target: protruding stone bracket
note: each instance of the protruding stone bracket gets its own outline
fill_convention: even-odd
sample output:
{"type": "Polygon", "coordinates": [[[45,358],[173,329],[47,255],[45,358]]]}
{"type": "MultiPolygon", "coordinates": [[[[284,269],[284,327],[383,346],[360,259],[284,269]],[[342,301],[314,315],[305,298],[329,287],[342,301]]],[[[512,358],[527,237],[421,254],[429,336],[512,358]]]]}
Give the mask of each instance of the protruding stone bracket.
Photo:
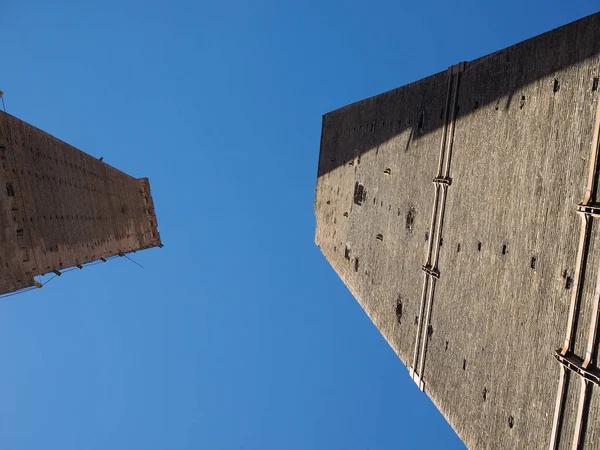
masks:
{"type": "Polygon", "coordinates": [[[564,355],[561,353],[561,349],[557,349],[554,356],[557,361],[569,370],[577,374],[587,380],[599,386],[600,386],[600,370],[596,367],[589,365],[585,366],[585,361],[577,356],[571,353],[564,355]]]}
{"type": "Polygon", "coordinates": [[[452,179],[449,177],[436,177],[431,181],[435,184],[440,184],[448,186],[450,186],[452,182],[452,179]]]}
{"type": "Polygon", "coordinates": [[[422,268],[423,271],[429,275],[437,279],[439,279],[440,275],[439,270],[436,268],[429,265],[423,265],[422,268]]]}
{"type": "Polygon", "coordinates": [[[600,217],[600,204],[578,204],[577,207],[577,212],[583,214],[596,218],[600,217]]]}

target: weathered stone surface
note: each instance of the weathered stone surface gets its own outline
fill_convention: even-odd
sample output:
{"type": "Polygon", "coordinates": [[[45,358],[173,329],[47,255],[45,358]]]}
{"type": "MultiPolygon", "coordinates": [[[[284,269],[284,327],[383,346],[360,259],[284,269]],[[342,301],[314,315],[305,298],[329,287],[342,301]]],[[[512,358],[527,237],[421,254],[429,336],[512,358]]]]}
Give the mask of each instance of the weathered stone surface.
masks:
{"type": "MultiPolygon", "coordinates": [[[[424,389],[470,449],[549,448],[560,367],[552,355],[564,343],[581,228],[575,205],[583,201],[588,178],[598,101],[600,68],[600,14],[596,14],[467,64],[459,79],[450,171],[437,267],[440,273],[433,297],[429,323],[423,323],[426,348],[423,373],[424,389]]],[[[443,135],[453,139],[445,126],[444,111],[448,102],[449,74],[444,72],[342,108],[324,116],[315,205],[317,224],[315,242],[405,365],[412,367],[420,311],[424,277],[422,265],[426,263],[435,190],[432,180],[436,175],[443,135]]],[[[600,226],[594,217],[573,350],[575,354],[585,358],[600,263],[600,226]]],[[[558,449],[571,449],[581,386],[579,375],[570,374],[558,449]]],[[[593,386],[585,436],[581,449],[600,448],[600,386],[593,386]]]]}
{"type": "Polygon", "coordinates": [[[148,179],[136,179],[34,127],[12,116],[0,112],[0,186],[4,200],[0,209],[0,265],[3,269],[0,278],[0,293],[11,292],[34,285],[34,276],[55,271],[120,254],[161,245],[148,179]]]}

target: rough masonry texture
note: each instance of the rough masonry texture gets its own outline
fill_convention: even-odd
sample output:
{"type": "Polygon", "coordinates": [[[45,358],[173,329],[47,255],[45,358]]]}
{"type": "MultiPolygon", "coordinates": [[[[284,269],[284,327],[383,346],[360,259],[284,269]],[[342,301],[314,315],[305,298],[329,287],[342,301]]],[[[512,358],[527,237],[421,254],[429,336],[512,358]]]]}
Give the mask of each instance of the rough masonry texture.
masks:
{"type": "Polygon", "coordinates": [[[36,285],[34,276],[52,272],[60,273],[63,268],[77,266],[138,250],[161,245],[148,178],[136,179],[34,127],[10,115],[0,112],[0,195],[3,199],[0,206],[0,295],[36,285]]]}
{"type": "Polygon", "coordinates": [[[600,449],[600,374],[597,367],[600,257],[600,206],[597,202],[600,119],[600,12],[475,61],[457,64],[446,71],[324,115],[315,204],[317,245],[405,365],[418,386],[430,397],[470,449],[600,449]]]}

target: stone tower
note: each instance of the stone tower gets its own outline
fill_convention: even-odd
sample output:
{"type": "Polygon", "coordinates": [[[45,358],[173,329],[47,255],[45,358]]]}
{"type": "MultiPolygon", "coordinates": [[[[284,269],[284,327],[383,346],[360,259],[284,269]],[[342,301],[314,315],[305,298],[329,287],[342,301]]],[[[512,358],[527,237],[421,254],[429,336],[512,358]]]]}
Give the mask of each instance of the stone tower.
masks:
{"type": "Polygon", "coordinates": [[[0,112],[0,194],[3,198],[0,207],[0,258],[0,295],[38,285],[33,276],[53,272],[59,275],[64,268],[79,267],[96,260],[104,260],[114,255],[122,256],[129,252],[161,245],[148,178],[136,179],[34,127],[8,114],[0,112]]]}
{"type": "Polygon", "coordinates": [[[326,114],[323,123],[315,204],[317,245],[404,364],[419,388],[429,396],[470,449],[600,449],[600,373],[597,362],[600,285],[600,204],[598,198],[600,111],[600,12],[480,59],[457,64],[432,76],[326,114]]]}

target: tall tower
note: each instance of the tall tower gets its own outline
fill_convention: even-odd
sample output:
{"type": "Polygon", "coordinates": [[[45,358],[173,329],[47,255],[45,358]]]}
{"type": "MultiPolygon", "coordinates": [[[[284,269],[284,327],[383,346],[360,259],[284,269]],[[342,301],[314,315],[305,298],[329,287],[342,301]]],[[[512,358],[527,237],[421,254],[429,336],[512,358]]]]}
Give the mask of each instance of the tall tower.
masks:
{"type": "Polygon", "coordinates": [[[33,276],[53,272],[59,275],[64,268],[81,267],[86,263],[161,245],[148,178],[136,179],[34,127],[8,114],[0,112],[0,196],[4,197],[0,205],[0,295],[38,285],[33,276]]]}
{"type": "Polygon", "coordinates": [[[600,373],[597,362],[600,289],[600,236],[598,192],[600,113],[600,12],[485,57],[453,66],[448,70],[326,114],[323,123],[315,204],[317,245],[404,364],[413,380],[431,399],[470,449],[600,449],[600,373]]]}

